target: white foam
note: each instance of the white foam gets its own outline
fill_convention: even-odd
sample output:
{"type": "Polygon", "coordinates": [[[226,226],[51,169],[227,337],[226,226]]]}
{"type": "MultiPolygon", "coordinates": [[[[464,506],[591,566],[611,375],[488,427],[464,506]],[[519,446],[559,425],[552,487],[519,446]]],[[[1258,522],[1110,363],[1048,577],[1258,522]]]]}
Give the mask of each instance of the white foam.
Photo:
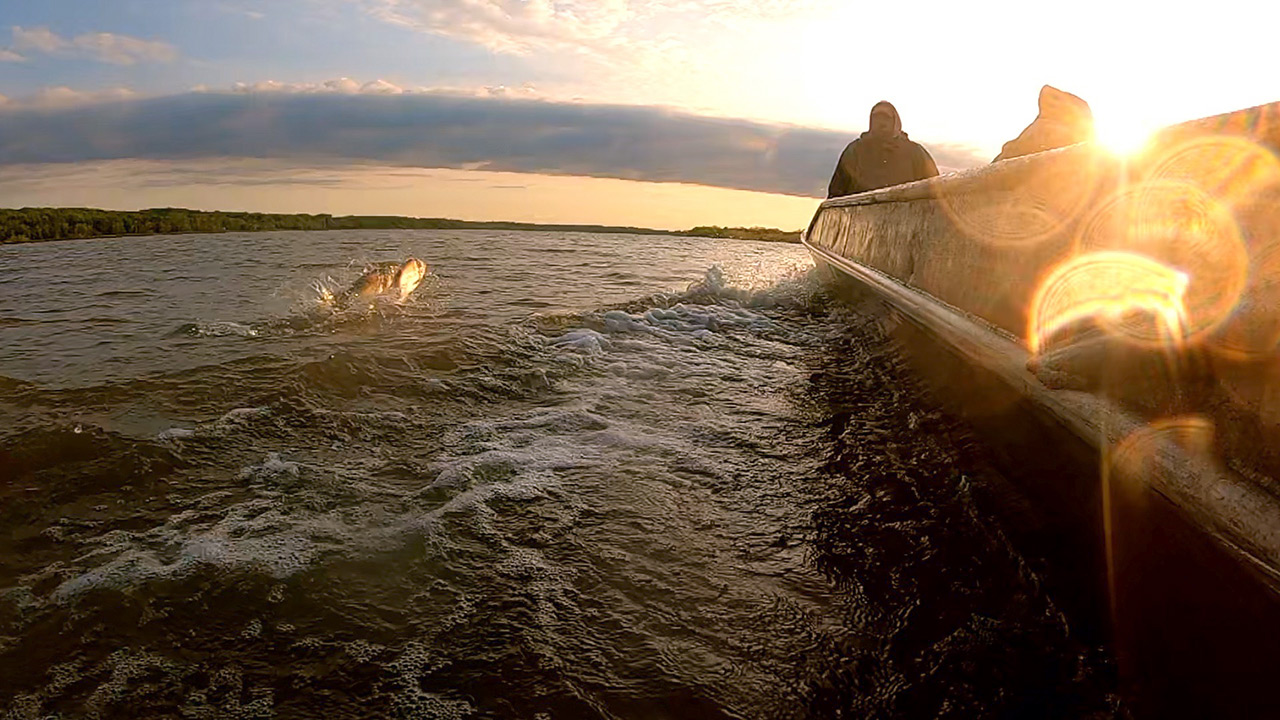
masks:
{"type": "Polygon", "coordinates": [[[255,337],[259,335],[259,331],[250,325],[229,321],[216,321],[214,322],[198,322],[193,325],[191,334],[202,337],[226,337],[230,336],[249,337],[255,337]]]}
{"type": "Polygon", "coordinates": [[[80,564],[101,556],[114,556],[109,561],[62,582],[52,593],[54,602],[66,602],[92,590],[105,589],[121,590],[162,579],[170,580],[186,577],[204,567],[225,569],[258,568],[277,578],[288,577],[311,565],[320,554],[317,544],[297,531],[297,524],[268,503],[259,500],[230,506],[226,517],[204,529],[190,528],[172,518],[164,525],[142,533],[108,533],[97,540],[98,548],[77,559],[80,564]],[[163,556],[173,556],[167,563],[163,556]]]}
{"type": "Polygon", "coordinates": [[[553,347],[563,350],[569,350],[589,354],[600,354],[608,350],[611,344],[608,338],[600,332],[584,328],[571,331],[550,341],[553,347]]]}
{"type": "MultiPolygon", "coordinates": [[[[354,469],[318,466],[274,452],[240,470],[238,477],[251,497],[236,502],[234,491],[218,490],[190,501],[188,508],[169,517],[163,524],[145,531],[115,531],[80,539],[87,551],[57,571],[63,578],[49,599],[64,604],[94,590],[122,590],[155,581],[181,579],[208,567],[223,571],[257,571],[283,580],[332,556],[354,556],[382,552],[412,536],[430,535],[441,522],[457,516],[502,547],[507,542],[492,526],[494,502],[530,502],[545,498],[563,470],[601,464],[602,460],[581,438],[609,426],[603,418],[585,410],[542,409],[505,418],[473,422],[450,433],[445,440],[458,452],[441,455],[431,469],[436,475],[429,489],[451,491],[454,496],[442,505],[428,493],[380,485],[372,480],[367,469],[378,462],[353,461],[354,469]]],[[[237,427],[265,412],[260,408],[241,408],[225,414],[212,426],[237,427]]],[[[381,415],[382,421],[395,421],[392,415],[381,415]]]]}
{"type": "Polygon", "coordinates": [[[497,573],[514,581],[520,585],[524,593],[534,601],[533,620],[541,626],[552,626],[559,620],[557,607],[572,607],[575,603],[567,597],[575,575],[571,569],[551,563],[539,550],[526,547],[513,547],[494,568],[497,573]]]}
{"type": "Polygon", "coordinates": [[[188,439],[199,436],[222,435],[243,429],[259,418],[270,416],[272,412],[269,407],[248,407],[232,409],[214,421],[200,424],[193,428],[177,426],[164,430],[157,434],[156,439],[163,442],[171,442],[188,439]]]}
{"type": "MultiPolygon", "coordinates": [[[[650,298],[651,307],[635,312],[617,309],[583,315],[581,327],[566,330],[543,342],[559,352],[550,361],[586,368],[604,360],[603,370],[611,377],[634,382],[615,391],[636,398],[647,392],[637,382],[673,383],[683,376],[706,377],[709,382],[738,374],[733,366],[736,353],[706,352],[733,347],[747,347],[752,354],[778,352],[777,341],[787,341],[794,330],[781,326],[770,317],[769,309],[779,306],[807,308],[821,291],[810,269],[792,268],[780,277],[752,279],[760,283],[747,287],[736,287],[718,266],[711,267],[701,281],[692,284],[684,294],[658,294],[650,298]]],[[[578,388],[587,398],[614,391],[578,388]]],[[[560,383],[556,386],[564,391],[573,386],[560,383]]]]}
{"type": "Polygon", "coordinates": [[[444,666],[446,661],[422,642],[410,642],[399,657],[387,667],[396,675],[391,682],[396,688],[392,696],[393,703],[399,716],[408,720],[461,720],[475,714],[475,708],[469,702],[447,698],[443,696],[425,691],[422,687],[422,679],[444,666]]]}
{"type": "Polygon", "coordinates": [[[96,589],[125,589],[156,580],[184,578],[204,568],[259,571],[282,580],[316,564],[328,553],[349,554],[384,548],[397,531],[377,521],[382,515],[372,510],[384,501],[396,502],[394,492],[360,479],[357,506],[365,511],[352,513],[352,482],[347,482],[336,469],[312,466],[271,453],[260,463],[242,468],[239,477],[255,494],[248,499],[230,503],[231,491],[215,491],[190,503],[189,509],[173,514],[161,525],[145,531],[112,531],[84,541],[89,549],[71,563],[82,570],[58,585],[51,597],[56,602],[67,602],[96,589]]]}
{"type": "Polygon", "coordinates": [[[651,327],[631,314],[621,310],[612,310],[604,313],[603,317],[606,331],[610,333],[633,332],[649,332],[651,327]]]}
{"type": "Polygon", "coordinates": [[[296,462],[286,461],[282,459],[278,453],[273,452],[268,454],[267,458],[262,464],[243,468],[240,474],[242,479],[257,480],[274,480],[283,475],[289,475],[297,478],[300,474],[301,466],[296,462]]]}

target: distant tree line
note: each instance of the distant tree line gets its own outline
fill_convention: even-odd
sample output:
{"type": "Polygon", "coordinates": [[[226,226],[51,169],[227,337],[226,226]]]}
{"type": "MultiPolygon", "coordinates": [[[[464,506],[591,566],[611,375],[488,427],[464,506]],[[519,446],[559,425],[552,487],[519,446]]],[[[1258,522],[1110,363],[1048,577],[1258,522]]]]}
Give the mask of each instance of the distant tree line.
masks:
{"type": "Polygon", "coordinates": [[[756,227],[746,228],[742,227],[699,226],[686,231],[682,231],[676,234],[691,236],[753,240],[775,242],[784,242],[799,243],[801,238],[801,230],[787,231],[774,228],[756,227]]]}
{"type": "Polygon", "coordinates": [[[324,215],[294,215],[228,212],[207,212],[168,208],[128,212],[78,208],[24,208],[15,210],[0,209],[0,242],[6,243],[108,236],[179,233],[190,232],[241,232],[265,230],[317,230],[329,228],[332,218],[324,215]]]}
{"type": "Polygon", "coordinates": [[[714,226],[703,226],[684,231],[669,231],[623,226],[544,224],[492,221],[468,221],[440,218],[419,218],[392,216],[333,216],[326,214],[275,214],[240,212],[200,211],[175,208],[161,208],[136,211],[116,211],[82,208],[24,208],[20,209],[0,209],[0,243],[10,243],[132,235],[239,232],[287,230],[396,229],[491,229],[674,235],[798,242],[799,232],[788,232],[767,228],[729,228],[714,226]]]}

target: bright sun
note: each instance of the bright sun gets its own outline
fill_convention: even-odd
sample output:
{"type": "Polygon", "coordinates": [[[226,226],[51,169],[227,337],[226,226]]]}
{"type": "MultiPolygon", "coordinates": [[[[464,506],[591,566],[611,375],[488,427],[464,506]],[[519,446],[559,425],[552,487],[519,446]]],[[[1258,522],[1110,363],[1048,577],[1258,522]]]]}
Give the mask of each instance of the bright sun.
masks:
{"type": "Polygon", "coordinates": [[[1142,118],[1125,115],[1102,115],[1095,117],[1095,129],[1097,142],[1114,154],[1124,156],[1136,154],[1146,146],[1157,129],[1157,125],[1142,118]]]}

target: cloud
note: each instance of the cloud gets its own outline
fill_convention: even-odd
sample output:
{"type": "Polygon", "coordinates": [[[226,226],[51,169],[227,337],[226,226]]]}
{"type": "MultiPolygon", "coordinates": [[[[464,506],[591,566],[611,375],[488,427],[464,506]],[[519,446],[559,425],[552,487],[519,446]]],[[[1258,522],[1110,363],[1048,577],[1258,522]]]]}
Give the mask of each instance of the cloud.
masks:
{"type": "Polygon", "coordinates": [[[730,26],[739,21],[758,21],[791,16],[831,4],[830,0],[762,0],[754,3],[735,0],[469,0],[355,0],[377,19],[427,33],[475,43],[497,52],[520,54],[548,50],[625,57],[642,50],[671,50],[674,37],[717,27],[730,26]]]}
{"type": "Polygon", "coordinates": [[[64,86],[45,87],[32,95],[25,97],[0,101],[0,106],[9,109],[62,109],[98,103],[123,101],[138,98],[137,93],[129,88],[121,87],[92,91],[80,91],[64,86]]]}
{"type": "MultiPolygon", "coordinates": [[[[361,83],[346,76],[321,82],[285,82],[266,80],[253,83],[238,82],[226,89],[212,88],[202,84],[193,87],[191,92],[204,93],[230,92],[240,94],[310,94],[371,95],[427,94],[472,97],[493,97],[553,100],[531,83],[524,83],[518,86],[495,85],[475,86],[462,86],[404,87],[381,78],[361,83]]],[[[564,102],[563,98],[553,98],[564,102]]]]}
{"type": "Polygon", "coordinates": [[[13,47],[19,50],[34,51],[45,53],[53,53],[64,48],[69,43],[45,27],[27,28],[12,26],[13,47]]]}
{"type": "Polygon", "coordinates": [[[210,5],[215,10],[225,13],[239,15],[255,20],[261,20],[265,18],[266,14],[260,11],[248,8],[235,4],[219,2],[215,2],[210,5]]]}
{"type": "Polygon", "coordinates": [[[0,57],[7,53],[21,59],[34,54],[86,58],[117,65],[131,65],[143,62],[170,62],[179,57],[176,49],[168,43],[105,32],[86,33],[70,38],[64,38],[45,27],[25,28],[14,25],[12,29],[13,40],[11,49],[0,51],[0,57]]]}
{"type": "Polygon", "coordinates": [[[130,65],[140,62],[169,62],[177,58],[177,53],[171,44],[158,41],[149,41],[127,36],[103,32],[86,34],[78,36],[71,41],[72,46],[104,62],[123,65],[130,65]]]}
{"type": "MultiPolygon", "coordinates": [[[[250,84],[241,82],[231,86],[231,92],[243,94],[315,94],[319,93],[340,94],[359,94],[392,95],[405,93],[406,89],[380,78],[363,84],[348,77],[342,77],[319,83],[286,83],[273,80],[260,81],[250,84]]],[[[211,92],[207,87],[199,87],[198,92],[211,92]]]]}
{"type": "Polygon", "coordinates": [[[25,57],[18,53],[12,50],[4,48],[0,48],[0,62],[21,62],[25,61],[25,57]]]}
{"type": "Polygon", "coordinates": [[[373,16],[385,21],[432,34],[474,42],[499,52],[522,54],[538,49],[570,47],[600,49],[618,43],[619,28],[634,16],[629,0],[602,0],[593,3],[555,2],[551,0],[473,0],[466,2],[443,0],[367,0],[364,4],[373,16]]]}
{"type": "MultiPolygon", "coordinates": [[[[231,92],[241,94],[310,94],[373,95],[425,94],[536,99],[545,99],[536,87],[530,83],[514,86],[496,85],[465,87],[460,86],[404,87],[381,78],[362,83],[346,76],[321,82],[284,82],[268,80],[251,83],[238,82],[227,89],[231,92]]],[[[221,92],[200,84],[193,88],[193,92],[221,92]]]]}
{"type": "MultiPolygon", "coordinates": [[[[840,151],[852,137],[837,132],[693,115],[655,107],[558,103],[538,100],[417,93],[381,94],[382,84],[362,84],[359,92],[284,92],[200,93],[63,108],[0,110],[0,164],[53,163],[119,159],[271,158],[310,163],[356,162],[408,167],[470,169],[686,183],[820,198],[840,151]]],[[[963,169],[986,161],[965,147],[932,144],[928,146],[941,167],[963,169]]]]}
{"type": "Polygon", "coordinates": [[[87,176],[108,185],[126,185],[139,189],[181,186],[236,187],[290,186],[328,188],[342,187],[362,172],[353,173],[350,165],[297,165],[271,160],[228,158],[213,160],[168,161],[118,160],[81,164],[0,165],[0,184],[25,185],[48,191],[78,176],[87,176]]]}

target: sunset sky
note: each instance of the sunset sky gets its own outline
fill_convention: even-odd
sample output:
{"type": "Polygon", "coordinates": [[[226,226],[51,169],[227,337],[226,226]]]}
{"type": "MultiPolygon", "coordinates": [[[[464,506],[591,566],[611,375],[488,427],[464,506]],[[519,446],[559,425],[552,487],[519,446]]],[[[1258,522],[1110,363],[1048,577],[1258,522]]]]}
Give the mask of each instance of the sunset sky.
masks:
{"type": "Polygon", "coordinates": [[[227,0],[0,0],[0,206],[83,205],[124,209],[163,206],[293,212],[370,213],[674,227],[713,224],[800,227],[809,219],[843,145],[865,129],[869,107],[882,98],[896,103],[911,138],[927,146],[945,172],[986,163],[1034,117],[1037,91],[1045,82],[1082,96],[1093,105],[1101,133],[1128,133],[1280,99],[1280,77],[1272,70],[1280,4],[1227,0],[1201,5],[1090,0],[1054,5],[1002,1],[861,3],[844,0],[227,0]]]}

